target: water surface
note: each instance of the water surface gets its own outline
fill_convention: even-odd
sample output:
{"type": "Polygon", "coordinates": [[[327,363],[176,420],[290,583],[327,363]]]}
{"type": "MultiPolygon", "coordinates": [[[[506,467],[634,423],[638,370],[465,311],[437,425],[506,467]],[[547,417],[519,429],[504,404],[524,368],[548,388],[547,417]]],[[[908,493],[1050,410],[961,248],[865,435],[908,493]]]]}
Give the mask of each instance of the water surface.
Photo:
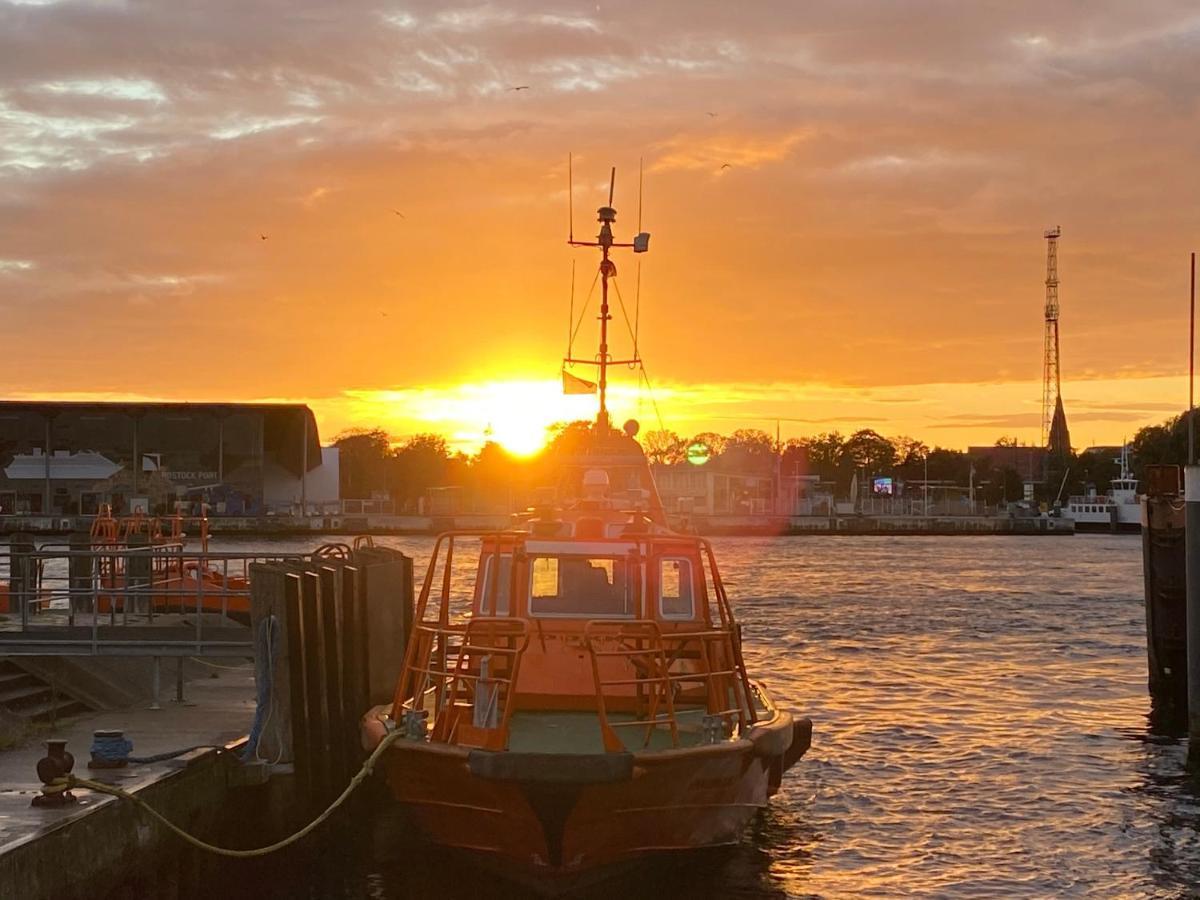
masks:
{"type": "MultiPolygon", "coordinates": [[[[640,876],[621,892],[658,897],[1020,896],[1183,896],[1200,886],[1200,799],[1182,779],[1184,746],[1149,732],[1139,537],[1081,535],[1068,538],[1002,537],[821,537],[717,540],[716,549],[745,637],[750,672],[767,680],[778,701],[814,719],[813,749],[787,776],[771,807],[752,824],[741,849],[640,876]]],[[[317,859],[298,860],[274,891],[255,878],[254,897],[482,897],[513,893],[485,876],[441,867],[421,854],[394,856],[379,845],[382,824],[373,822],[372,835],[331,841],[317,859]]],[[[422,571],[431,539],[383,539],[415,556],[422,571]]],[[[312,548],[314,542],[222,542],[221,548],[312,548]]]]}

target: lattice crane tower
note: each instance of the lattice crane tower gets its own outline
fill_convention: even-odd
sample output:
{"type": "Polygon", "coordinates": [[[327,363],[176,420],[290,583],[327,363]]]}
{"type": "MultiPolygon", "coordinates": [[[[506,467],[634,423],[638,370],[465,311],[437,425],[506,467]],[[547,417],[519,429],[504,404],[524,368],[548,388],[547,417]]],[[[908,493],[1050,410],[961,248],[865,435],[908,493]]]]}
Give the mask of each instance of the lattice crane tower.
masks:
{"type": "Polygon", "coordinates": [[[1057,246],[1061,231],[1059,226],[1044,231],[1044,237],[1047,242],[1047,262],[1045,316],[1042,427],[1041,431],[1042,445],[1052,450],[1069,450],[1070,443],[1061,396],[1059,349],[1059,316],[1057,246]]]}

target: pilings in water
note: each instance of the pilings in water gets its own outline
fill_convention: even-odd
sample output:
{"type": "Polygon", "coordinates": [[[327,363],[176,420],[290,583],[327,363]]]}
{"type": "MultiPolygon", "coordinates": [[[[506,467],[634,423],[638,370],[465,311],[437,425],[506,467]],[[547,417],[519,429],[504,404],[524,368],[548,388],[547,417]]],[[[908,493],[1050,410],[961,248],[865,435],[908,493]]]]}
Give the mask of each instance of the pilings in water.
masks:
{"type": "Polygon", "coordinates": [[[1200,767],[1200,466],[1188,465],[1185,469],[1185,499],[1186,591],[1187,601],[1186,605],[1188,707],[1188,768],[1194,771],[1200,767]]]}
{"type": "Polygon", "coordinates": [[[324,809],[358,770],[363,760],[358,722],[372,704],[390,701],[413,616],[413,560],[387,548],[343,549],[343,553],[300,563],[261,564],[251,568],[251,618],[260,683],[269,685],[269,703],[257,739],[256,757],[274,763],[293,763],[299,793],[313,809],[324,809]]]}
{"type": "Polygon", "coordinates": [[[1151,718],[1155,728],[1166,733],[1184,734],[1188,720],[1188,653],[1185,536],[1185,521],[1179,468],[1175,466],[1148,467],[1146,483],[1147,493],[1142,502],[1142,534],[1149,691],[1152,703],[1151,718]]]}

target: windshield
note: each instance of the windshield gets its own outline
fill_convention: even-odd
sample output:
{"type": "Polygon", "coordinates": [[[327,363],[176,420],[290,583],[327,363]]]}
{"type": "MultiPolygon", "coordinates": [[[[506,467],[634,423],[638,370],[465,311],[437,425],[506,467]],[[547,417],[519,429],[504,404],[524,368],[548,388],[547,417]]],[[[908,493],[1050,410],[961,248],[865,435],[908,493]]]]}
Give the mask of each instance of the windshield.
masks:
{"type": "Polygon", "coordinates": [[[585,615],[599,617],[635,617],[634,597],[628,574],[628,564],[624,559],[605,557],[559,557],[537,556],[530,560],[530,611],[533,616],[572,616],[585,615]]]}

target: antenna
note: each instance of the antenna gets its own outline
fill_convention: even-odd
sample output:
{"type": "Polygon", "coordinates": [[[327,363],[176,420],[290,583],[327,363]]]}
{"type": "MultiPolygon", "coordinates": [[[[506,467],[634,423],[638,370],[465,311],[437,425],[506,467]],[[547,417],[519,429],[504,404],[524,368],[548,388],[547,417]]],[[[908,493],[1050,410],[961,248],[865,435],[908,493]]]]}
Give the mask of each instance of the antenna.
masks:
{"type": "Polygon", "coordinates": [[[643,158],[639,157],[638,212],[638,232],[641,232],[642,228],[643,187],[643,158]]]}
{"type": "Polygon", "coordinates": [[[575,292],[576,263],[573,257],[572,264],[570,302],[570,308],[568,324],[568,358],[572,355],[574,320],[573,311],[575,292]]]}
{"type": "MultiPolygon", "coordinates": [[[[634,358],[638,358],[638,339],[640,327],[640,292],[641,270],[641,261],[639,257],[636,275],[635,308],[635,316],[633,342],[634,358]]],[[[643,203],[644,159],[639,156],[638,209],[638,233],[642,233],[642,219],[643,203]]]]}
{"type": "MultiPolygon", "coordinates": [[[[610,281],[617,276],[616,264],[609,257],[614,248],[632,249],[634,253],[643,253],[648,250],[649,234],[640,231],[631,242],[619,242],[614,239],[613,228],[617,218],[616,210],[612,206],[615,193],[615,166],[610,169],[608,204],[597,209],[597,220],[600,226],[596,239],[592,241],[574,241],[572,228],[570,246],[594,248],[600,250],[601,258],[598,274],[601,288],[600,313],[598,317],[600,328],[598,351],[592,359],[576,359],[570,346],[563,365],[587,364],[595,366],[598,371],[598,387],[599,410],[596,421],[597,428],[601,430],[612,429],[607,407],[607,393],[608,371],[614,365],[636,365],[641,363],[636,354],[636,336],[635,341],[635,353],[632,359],[615,360],[609,352],[608,337],[608,324],[612,318],[608,301],[610,281]]],[[[569,180],[571,176],[571,159],[569,155],[569,180]]]]}
{"type": "Polygon", "coordinates": [[[568,154],[568,195],[569,217],[569,243],[573,241],[573,183],[572,166],[573,168],[572,153],[568,154]]]}

